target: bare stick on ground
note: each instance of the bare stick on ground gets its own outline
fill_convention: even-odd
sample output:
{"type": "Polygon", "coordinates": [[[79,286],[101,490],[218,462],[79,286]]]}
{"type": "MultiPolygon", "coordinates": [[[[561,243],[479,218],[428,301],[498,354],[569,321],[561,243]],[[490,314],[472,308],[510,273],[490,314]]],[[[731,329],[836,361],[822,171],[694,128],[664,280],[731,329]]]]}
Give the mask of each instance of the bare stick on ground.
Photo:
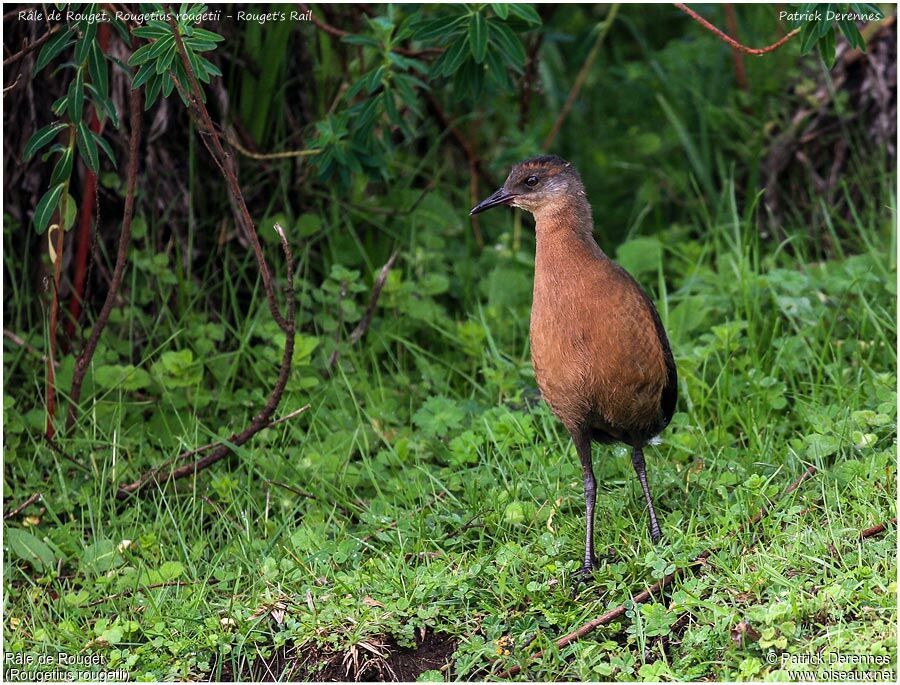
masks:
{"type": "Polygon", "coordinates": [[[882,523],[865,529],[860,532],[860,538],[865,539],[879,534],[885,531],[890,524],[896,525],[897,521],[896,516],[888,522],[882,523]]]}
{"type": "Polygon", "coordinates": [[[131,129],[129,143],[129,159],[126,174],[126,191],[122,223],[115,266],[106,298],[84,349],[76,361],[70,393],[70,402],[66,424],[67,431],[71,432],[74,427],[84,378],[118,295],[124,273],[131,236],[132,221],[134,212],[139,151],[141,132],[142,100],[141,89],[135,88],[130,90],[129,101],[129,124],[131,129]]]}
{"type": "MultiPolygon", "coordinates": [[[[129,484],[120,487],[119,492],[125,494],[136,491],[162,474],[174,464],[196,455],[218,447],[226,447],[232,441],[233,437],[227,441],[219,441],[188,450],[181,453],[176,457],[150,470],[137,480],[129,484]]],[[[273,427],[289,420],[305,412],[311,406],[307,404],[299,409],[268,423],[260,430],[273,427]]]]}
{"type": "Polygon", "coordinates": [[[35,492],[26,500],[21,504],[2,516],[5,520],[13,518],[17,516],[29,506],[37,501],[41,498],[41,494],[39,492],[35,492]]]}
{"type": "MultiPolygon", "coordinates": [[[[584,624],[575,630],[556,640],[556,647],[561,649],[569,644],[578,640],[597,628],[610,623],[624,614],[626,610],[624,603],[606,613],[584,624]]],[[[645,603],[656,596],[676,579],[686,572],[687,567],[675,570],[649,588],[635,595],[631,600],[635,605],[645,603]]],[[[798,488],[801,484],[817,472],[814,467],[810,467],[783,492],[776,501],[780,501],[798,488]]],[[[745,528],[750,529],[762,519],[770,510],[770,506],[763,506],[758,513],[747,522],[745,528]]],[[[496,676],[500,679],[507,679],[521,672],[521,665],[515,665],[496,676]]],[[[698,556],[689,566],[703,565],[712,553],[712,549],[707,549],[698,556]]],[[[543,654],[543,650],[530,655],[529,660],[540,658],[543,654]]]]}

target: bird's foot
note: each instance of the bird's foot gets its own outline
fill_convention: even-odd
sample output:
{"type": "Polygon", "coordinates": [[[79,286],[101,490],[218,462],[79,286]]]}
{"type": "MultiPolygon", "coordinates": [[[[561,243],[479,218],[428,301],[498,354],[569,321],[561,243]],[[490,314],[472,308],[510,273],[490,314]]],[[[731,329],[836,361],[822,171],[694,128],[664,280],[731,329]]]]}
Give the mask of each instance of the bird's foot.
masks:
{"type": "Polygon", "coordinates": [[[572,599],[575,599],[578,595],[579,590],[590,582],[594,577],[594,573],[597,569],[597,563],[595,560],[593,563],[587,564],[582,564],[581,568],[576,571],[572,575],[572,599]]]}
{"type": "Polygon", "coordinates": [[[572,577],[573,585],[573,596],[575,595],[582,584],[587,584],[592,578],[594,572],[599,566],[595,558],[590,562],[585,562],[578,570],[574,572],[572,577]]]}

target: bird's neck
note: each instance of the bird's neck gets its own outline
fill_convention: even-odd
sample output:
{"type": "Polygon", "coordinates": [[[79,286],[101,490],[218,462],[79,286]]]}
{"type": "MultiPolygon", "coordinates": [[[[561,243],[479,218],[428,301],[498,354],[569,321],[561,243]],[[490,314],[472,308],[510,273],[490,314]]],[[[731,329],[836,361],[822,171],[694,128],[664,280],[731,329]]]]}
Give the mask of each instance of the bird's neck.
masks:
{"type": "Polygon", "coordinates": [[[534,212],[537,244],[537,261],[549,267],[551,263],[579,261],[583,259],[605,259],[606,257],[593,238],[593,220],[590,206],[582,191],[576,196],[568,196],[556,202],[544,206],[534,212]]]}

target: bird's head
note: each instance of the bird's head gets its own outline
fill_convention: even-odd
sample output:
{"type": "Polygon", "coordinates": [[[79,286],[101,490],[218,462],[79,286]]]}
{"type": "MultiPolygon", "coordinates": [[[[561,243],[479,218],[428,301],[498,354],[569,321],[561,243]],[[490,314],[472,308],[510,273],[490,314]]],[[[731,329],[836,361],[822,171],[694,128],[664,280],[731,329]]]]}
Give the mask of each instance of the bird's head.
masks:
{"type": "Polygon", "coordinates": [[[502,187],[478,204],[470,212],[471,216],[496,206],[507,205],[524,209],[534,214],[564,206],[573,197],[584,198],[584,188],[578,173],[570,163],[556,156],[548,155],[526,160],[514,166],[502,187]]]}

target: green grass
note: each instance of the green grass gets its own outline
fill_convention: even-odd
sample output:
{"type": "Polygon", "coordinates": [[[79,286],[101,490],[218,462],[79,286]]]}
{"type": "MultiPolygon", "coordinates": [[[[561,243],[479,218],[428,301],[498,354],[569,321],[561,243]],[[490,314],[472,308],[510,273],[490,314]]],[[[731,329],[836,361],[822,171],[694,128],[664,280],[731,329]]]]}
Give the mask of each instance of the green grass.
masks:
{"type": "MultiPolygon", "coordinates": [[[[41,442],[40,363],[24,349],[7,344],[4,408],[7,498],[42,492],[43,515],[34,506],[5,526],[5,650],[36,655],[89,651],[105,655],[104,669],[124,668],[136,679],[251,677],[269,664],[277,675],[299,677],[327,664],[346,677],[375,677],[384,645],[414,646],[420,631],[450,635],[457,643],[450,670],[425,677],[472,680],[520,663],[524,680],[786,679],[789,673],[766,659],[771,652],[886,655],[896,673],[896,530],[861,541],[858,531],[896,516],[895,244],[893,198],[843,227],[846,255],[819,263],[805,256],[803,243],[763,246],[727,192],[694,237],[681,228],[620,249],[623,263],[654,293],[671,336],[680,375],[678,412],[659,445],[647,452],[649,476],[665,538],[652,546],[640,491],[624,448],[594,448],[598,490],[596,546],[603,562],[592,583],[573,597],[570,587],[584,544],[581,472],[569,437],[536,395],[526,347],[532,248],[505,233],[475,261],[458,258],[467,229],[432,195],[410,215],[400,268],[388,280],[372,329],[355,349],[341,342],[366,305],[368,281],[352,269],[384,259],[358,241],[347,247],[334,235],[310,238],[299,250],[300,350],[280,415],[308,403],[308,412],[265,432],[198,477],[119,503],[114,488],[168,458],[242,427],[268,394],[284,341],[270,321],[247,259],[211,264],[200,288],[152,258],[154,225],[138,236],[128,295],[132,317],[115,318],[97,355],[77,436],[60,444],[80,468],[41,442]],[[630,598],[709,548],[708,564],[675,580],[661,602],[629,606],[625,616],[559,651],[553,640],[630,598]],[[354,254],[323,283],[310,272],[311,253],[319,249],[333,255],[354,254]],[[812,464],[819,472],[782,501],[778,495],[812,464]],[[323,380],[324,363],[337,344],[342,356],[333,378],[323,380]],[[773,501],[769,514],[748,531],[744,522],[773,501]],[[442,233],[417,230],[442,215],[442,233]]],[[[59,374],[66,388],[72,362],[64,362],[59,374]]]]}

